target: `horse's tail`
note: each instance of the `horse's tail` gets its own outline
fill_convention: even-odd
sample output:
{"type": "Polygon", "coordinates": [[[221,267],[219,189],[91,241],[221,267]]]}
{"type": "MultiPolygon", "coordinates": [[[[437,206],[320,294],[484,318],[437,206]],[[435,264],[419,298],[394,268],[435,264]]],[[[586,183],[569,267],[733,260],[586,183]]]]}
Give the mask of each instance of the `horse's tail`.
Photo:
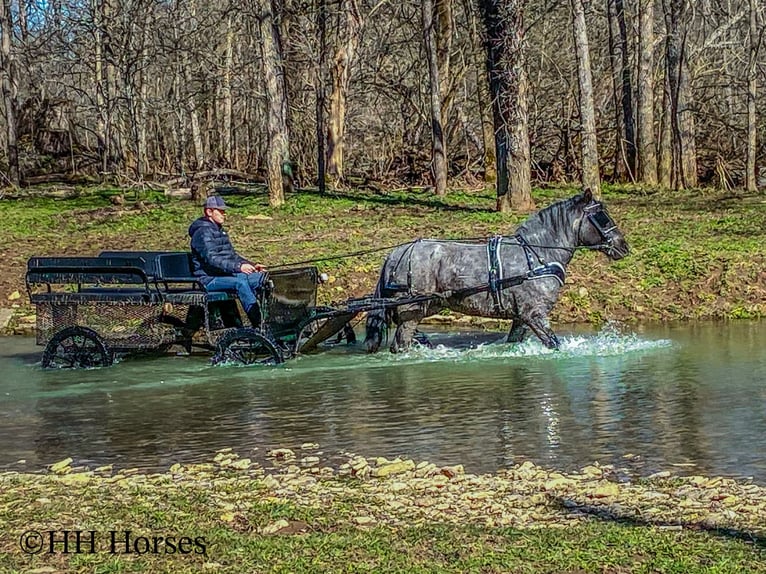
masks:
{"type": "MultiPolygon", "coordinates": [[[[368,312],[366,320],[366,332],[365,343],[368,353],[375,353],[379,350],[384,338],[384,334],[390,323],[390,312],[385,308],[378,308],[368,312]]],[[[385,284],[384,275],[388,260],[387,258],[381,268],[379,279],[375,291],[374,296],[378,298],[382,297],[384,282],[385,284]]]]}

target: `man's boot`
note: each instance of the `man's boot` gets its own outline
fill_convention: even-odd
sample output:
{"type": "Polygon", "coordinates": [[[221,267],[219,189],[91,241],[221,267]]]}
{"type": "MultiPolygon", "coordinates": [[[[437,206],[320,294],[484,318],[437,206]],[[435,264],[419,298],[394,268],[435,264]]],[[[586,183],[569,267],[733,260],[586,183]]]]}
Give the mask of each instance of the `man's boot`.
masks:
{"type": "Polygon", "coordinates": [[[253,328],[257,329],[261,329],[261,324],[262,318],[259,305],[254,303],[247,311],[247,315],[253,328]]]}

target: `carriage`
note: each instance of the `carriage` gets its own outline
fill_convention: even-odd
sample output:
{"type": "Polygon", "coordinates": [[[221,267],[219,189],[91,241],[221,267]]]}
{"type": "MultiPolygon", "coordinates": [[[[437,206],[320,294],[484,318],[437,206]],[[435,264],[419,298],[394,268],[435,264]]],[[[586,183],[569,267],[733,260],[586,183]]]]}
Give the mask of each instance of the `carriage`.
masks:
{"type": "Polygon", "coordinates": [[[317,306],[317,289],[323,277],[314,266],[271,271],[266,287],[257,296],[263,322],[255,328],[251,327],[234,293],[205,291],[192,273],[190,252],[106,251],[95,257],[33,257],[27,263],[26,283],[30,300],[37,309],[37,344],[45,347],[41,361],[44,368],[110,366],[118,355],[164,353],[177,344],[190,353],[196,348],[212,351],[212,363],[230,362],[242,364],[278,364],[300,353],[309,353],[337,334],[352,342],[354,335],[349,323],[357,314],[376,305],[372,299],[349,299],[342,308],[317,306]]]}

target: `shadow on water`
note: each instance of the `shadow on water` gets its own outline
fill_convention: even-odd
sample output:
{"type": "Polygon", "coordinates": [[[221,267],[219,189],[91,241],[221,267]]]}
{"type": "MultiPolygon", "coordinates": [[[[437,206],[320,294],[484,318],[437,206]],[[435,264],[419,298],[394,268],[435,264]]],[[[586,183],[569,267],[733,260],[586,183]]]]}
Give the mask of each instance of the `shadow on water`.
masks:
{"type": "Polygon", "coordinates": [[[270,448],[299,446],[305,442],[318,443],[330,458],[345,450],[369,456],[408,456],[441,464],[464,464],[469,472],[488,472],[526,460],[566,470],[592,463],[627,465],[637,472],[647,473],[673,466],[683,472],[747,475],[766,480],[766,457],[759,438],[766,432],[766,400],[766,392],[760,383],[766,376],[766,358],[762,352],[766,327],[759,325],[641,328],[637,334],[582,331],[565,334],[562,352],[550,352],[534,340],[517,346],[499,343],[502,333],[432,333],[435,349],[416,349],[403,355],[366,355],[361,347],[340,346],[316,356],[301,357],[277,368],[210,367],[205,356],[126,360],[109,369],[43,372],[32,360],[31,341],[1,347],[0,368],[9,376],[0,382],[0,467],[14,468],[17,460],[26,459],[32,471],[70,455],[80,464],[163,469],[176,462],[208,461],[219,448],[232,447],[240,454],[258,459],[270,448]]]}

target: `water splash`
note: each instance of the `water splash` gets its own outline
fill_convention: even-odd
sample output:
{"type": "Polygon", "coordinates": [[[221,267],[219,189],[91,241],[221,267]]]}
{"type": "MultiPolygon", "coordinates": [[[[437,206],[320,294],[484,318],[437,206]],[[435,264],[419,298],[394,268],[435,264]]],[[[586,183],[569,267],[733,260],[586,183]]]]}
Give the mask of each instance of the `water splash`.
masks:
{"type": "Polygon", "coordinates": [[[432,348],[416,346],[407,352],[395,355],[376,355],[375,358],[388,363],[438,361],[478,361],[503,359],[528,358],[563,360],[578,357],[595,357],[612,356],[671,347],[673,342],[667,339],[652,340],[644,339],[632,332],[624,332],[622,326],[616,323],[607,323],[596,335],[567,335],[560,337],[561,346],[559,350],[547,349],[536,337],[530,336],[522,343],[491,342],[478,344],[469,348],[456,348],[447,344],[438,344],[432,348]]]}

